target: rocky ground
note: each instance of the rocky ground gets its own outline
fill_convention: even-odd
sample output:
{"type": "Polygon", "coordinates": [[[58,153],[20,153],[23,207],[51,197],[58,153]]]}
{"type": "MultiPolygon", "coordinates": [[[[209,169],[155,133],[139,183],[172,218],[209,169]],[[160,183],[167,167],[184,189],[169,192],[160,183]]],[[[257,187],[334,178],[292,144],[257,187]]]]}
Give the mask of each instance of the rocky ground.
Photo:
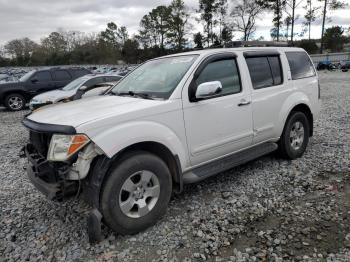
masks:
{"type": "Polygon", "coordinates": [[[89,208],[81,201],[73,199],[63,204],[48,201],[28,182],[23,167],[26,162],[18,157],[18,152],[27,139],[26,131],[19,122],[26,112],[10,113],[0,108],[0,261],[175,261],[350,261],[350,73],[334,72],[320,73],[323,104],[321,115],[315,126],[315,133],[304,156],[296,161],[286,161],[270,155],[231,170],[197,184],[186,186],[183,194],[173,197],[166,216],[153,227],[134,236],[119,236],[104,228],[103,233],[106,239],[95,245],[89,245],[85,229],[86,218],[89,208]]]}

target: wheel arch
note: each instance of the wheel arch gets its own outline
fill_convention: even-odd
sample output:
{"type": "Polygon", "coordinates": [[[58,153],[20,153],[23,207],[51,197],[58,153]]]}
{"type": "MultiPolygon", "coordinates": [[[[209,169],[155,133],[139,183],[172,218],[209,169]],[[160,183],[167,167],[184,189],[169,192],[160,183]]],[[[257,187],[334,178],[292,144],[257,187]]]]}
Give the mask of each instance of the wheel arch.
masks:
{"type": "Polygon", "coordinates": [[[97,156],[93,161],[87,177],[84,181],[83,186],[84,196],[87,202],[91,204],[94,207],[99,208],[102,187],[107,178],[107,174],[112,166],[121,161],[130,154],[134,152],[141,151],[148,152],[157,156],[166,163],[172,176],[173,184],[173,190],[177,193],[181,193],[183,188],[183,184],[181,164],[178,156],[173,154],[169,148],[159,142],[149,141],[144,141],[133,144],[126,147],[120,151],[111,158],[105,155],[97,156]]]}
{"type": "Polygon", "coordinates": [[[308,120],[309,125],[310,129],[309,132],[309,136],[312,137],[313,135],[313,115],[310,108],[307,104],[303,103],[301,103],[294,105],[289,111],[289,112],[284,122],[284,128],[287,122],[291,115],[295,112],[300,112],[304,113],[308,120]]]}

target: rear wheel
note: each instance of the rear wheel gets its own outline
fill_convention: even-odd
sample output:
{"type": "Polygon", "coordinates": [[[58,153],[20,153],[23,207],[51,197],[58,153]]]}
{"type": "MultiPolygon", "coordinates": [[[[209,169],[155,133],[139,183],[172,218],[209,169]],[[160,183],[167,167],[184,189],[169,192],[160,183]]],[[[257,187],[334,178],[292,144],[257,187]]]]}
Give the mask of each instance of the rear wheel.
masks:
{"type": "Polygon", "coordinates": [[[26,103],[25,99],[21,94],[13,93],[15,94],[11,94],[5,97],[4,104],[6,108],[12,111],[17,111],[21,110],[25,107],[25,103],[26,103]]]}
{"type": "Polygon", "coordinates": [[[292,112],[292,113],[287,120],[281,138],[279,142],[279,151],[282,156],[287,159],[295,159],[301,157],[305,151],[309,140],[310,129],[310,125],[307,118],[304,113],[300,112],[292,112]]]}
{"type": "Polygon", "coordinates": [[[122,234],[134,234],[139,232],[156,223],[159,218],[164,215],[172,192],[172,180],[171,175],[167,166],[161,158],[146,152],[140,151],[128,155],[116,164],[109,173],[108,177],[103,186],[101,200],[101,210],[105,223],[116,232],[122,234]]]}

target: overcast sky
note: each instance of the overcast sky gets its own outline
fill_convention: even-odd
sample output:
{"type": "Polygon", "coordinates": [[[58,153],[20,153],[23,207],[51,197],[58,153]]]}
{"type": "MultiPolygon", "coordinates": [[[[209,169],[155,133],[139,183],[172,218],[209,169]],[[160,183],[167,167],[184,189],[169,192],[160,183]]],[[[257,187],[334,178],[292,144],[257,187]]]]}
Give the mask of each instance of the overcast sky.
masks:
{"type": "MultiPolygon", "coordinates": [[[[74,30],[86,32],[98,32],[105,29],[107,23],[113,21],[119,25],[124,25],[128,28],[130,35],[136,33],[138,29],[140,19],[153,8],[161,4],[169,4],[171,0],[63,0],[59,0],[55,1],[47,0],[0,0],[0,46],[9,40],[17,38],[28,37],[38,42],[42,37],[46,36],[51,32],[61,28],[65,30],[74,30]]],[[[345,10],[332,11],[330,14],[332,21],[327,23],[327,26],[338,25],[349,27],[350,23],[349,7],[345,10]]],[[[271,15],[265,13],[258,22],[256,37],[262,36],[269,41],[269,31],[271,27],[271,15]]],[[[312,32],[312,37],[320,37],[320,31],[321,17],[319,17],[314,26],[312,32]]],[[[198,0],[184,0],[186,5],[194,12],[198,7],[198,0]]],[[[296,31],[299,31],[303,19],[298,19],[297,24],[296,31]]],[[[198,23],[194,23],[194,30],[201,30],[202,26],[198,23]]],[[[296,11],[302,18],[304,15],[304,11],[300,8],[296,11]]],[[[235,34],[235,38],[239,38],[240,34],[235,34]]],[[[318,0],[312,0],[317,4],[318,0]]],[[[350,0],[344,1],[350,4],[350,0]]],[[[300,6],[306,5],[303,2],[300,6]]]]}

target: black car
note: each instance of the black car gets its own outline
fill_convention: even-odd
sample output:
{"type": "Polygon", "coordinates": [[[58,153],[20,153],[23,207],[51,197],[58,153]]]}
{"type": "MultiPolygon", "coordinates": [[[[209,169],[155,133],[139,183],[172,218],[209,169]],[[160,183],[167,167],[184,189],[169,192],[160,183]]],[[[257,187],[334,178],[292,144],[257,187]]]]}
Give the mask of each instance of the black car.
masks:
{"type": "Polygon", "coordinates": [[[73,80],[84,75],[92,73],[90,71],[84,68],[53,68],[49,69],[34,70],[29,72],[22,77],[16,82],[11,82],[0,84],[0,103],[12,111],[16,111],[20,110],[24,108],[26,103],[33,97],[41,93],[61,88],[63,87],[73,80]]]}

